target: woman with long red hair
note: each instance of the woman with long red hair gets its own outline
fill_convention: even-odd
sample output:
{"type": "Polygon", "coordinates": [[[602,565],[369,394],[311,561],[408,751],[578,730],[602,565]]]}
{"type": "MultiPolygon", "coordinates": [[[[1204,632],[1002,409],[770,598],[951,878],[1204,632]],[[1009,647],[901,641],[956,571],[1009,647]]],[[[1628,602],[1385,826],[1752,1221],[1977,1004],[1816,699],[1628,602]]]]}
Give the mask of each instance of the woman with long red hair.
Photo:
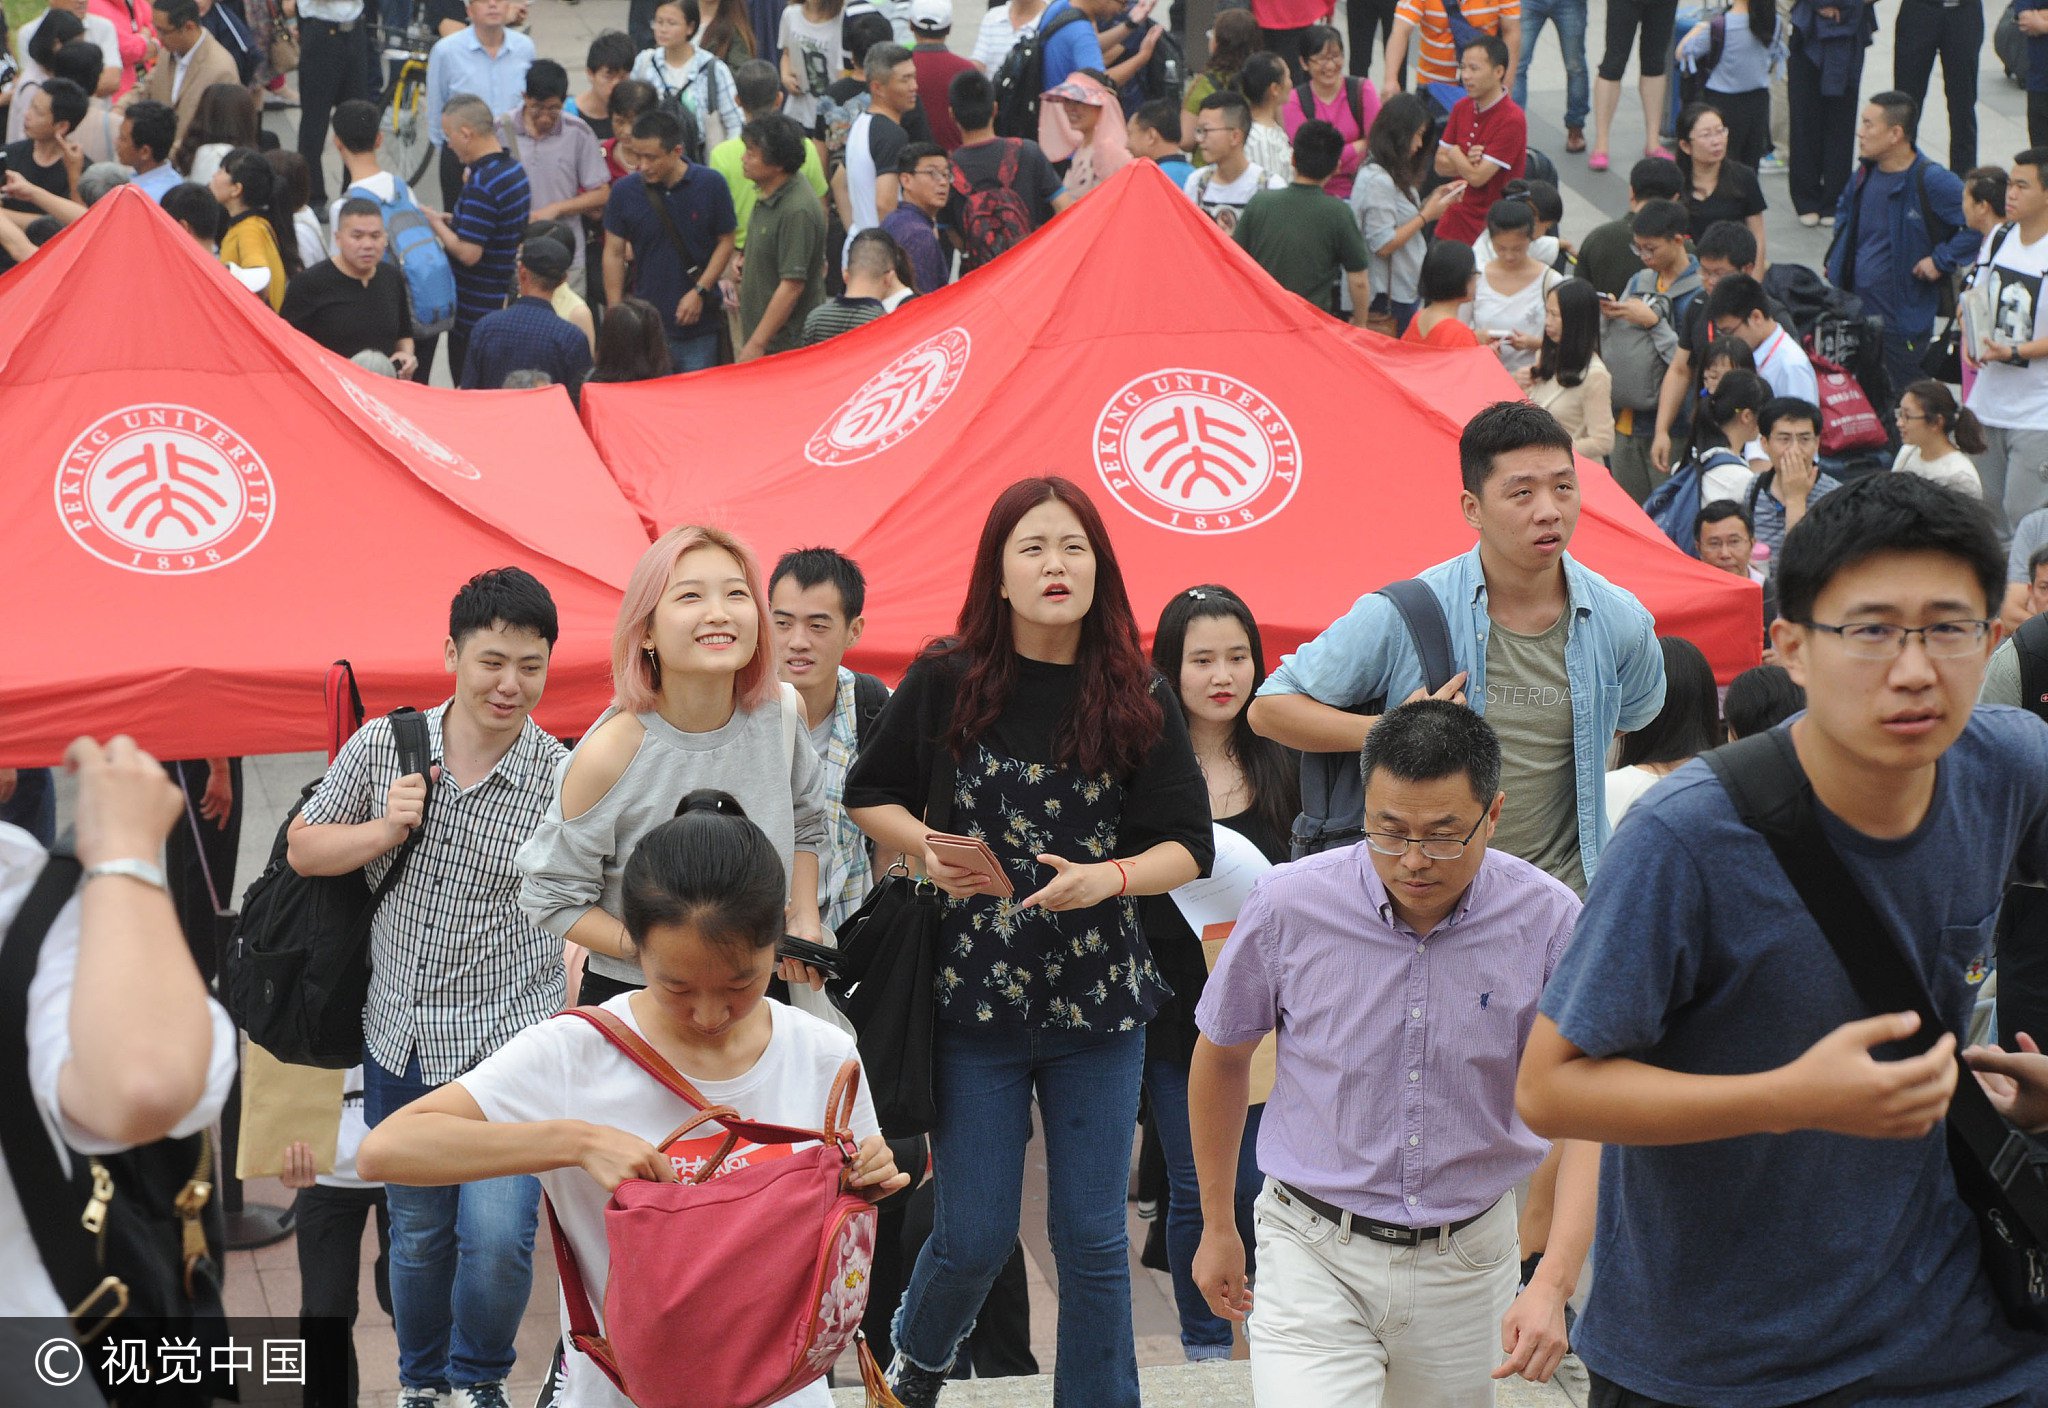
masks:
{"type": "Polygon", "coordinates": [[[1043,1113],[1060,1305],[1055,1397],[1095,1408],[1138,1408],[1124,1207],[1129,1153],[1144,1057],[1144,1026],[1168,995],[1138,923],[1136,901],[1199,877],[1213,856],[1207,796],[1176,696],[1147,661],[1115,555],[1094,505],[1071,481],[1049,476],[1014,483],[995,501],[981,534],[954,639],[933,645],[910,668],[849,775],[844,799],[850,816],[882,849],[916,857],[947,898],[935,992],[934,1226],[895,1318],[892,1387],[907,1408],[930,1406],[1017,1236],[1033,1091],[1043,1113]],[[976,837],[992,850],[1013,893],[999,898],[980,872],[936,854],[930,831],[976,837]],[[925,815],[936,782],[944,814],[925,815]]]}
{"type": "MultiPolygon", "coordinates": [[[[790,887],[788,932],[818,942],[818,857],[826,839],[823,767],[806,738],[791,745],[793,692],[779,684],[762,638],[767,599],[758,562],[746,545],[716,527],[686,526],[671,530],[647,549],[630,578],[615,626],[613,646],[614,701],[582,738],[556,777],[556,796],[542,823],[519,850],[520,905],[540,927],[589,951],[579,999],[588,1006],[646,985],[624,919],[622,884],[626,861],[642,837],[674,816],[683,797],[702,787],[727,791],[762,828],[781,857],[790,887]]],[[[830,1012],[823,999],[793,990],[799,1004],[821,1016],[830,1012]]],[[[784,965],[785,979],[806,977],[800,965],[784,965]]]]}

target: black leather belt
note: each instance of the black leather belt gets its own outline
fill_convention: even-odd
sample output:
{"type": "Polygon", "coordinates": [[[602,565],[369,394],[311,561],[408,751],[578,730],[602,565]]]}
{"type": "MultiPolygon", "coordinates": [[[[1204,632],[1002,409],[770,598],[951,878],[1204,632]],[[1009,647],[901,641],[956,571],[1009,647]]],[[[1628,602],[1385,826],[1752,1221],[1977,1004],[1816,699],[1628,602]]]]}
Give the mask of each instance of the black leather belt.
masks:
{"type": "Polygon", "coordinates": [[[1455,1233],[1475,1223],[1493,1209],[1445,1225],[1414,1228],[1381,1222],[1349,1212],[1275,1178],[1275,1196],[1284,1202],[1297,1203],[1338,1226],[1340,1232],[1347,1230],[1361,1233],[1371,1239],[1402,1246],[1417,1246],[1425,1242],[1455,1233]]]}
{"type": "Polygon", "coordinates": [[[357,20],[346,22],[333,22],[311,17],[302,17],[300,23],[305,24],[319,25],[332,30],[337,33],[346,34],[353,32],[361,21],[357,20]]]}

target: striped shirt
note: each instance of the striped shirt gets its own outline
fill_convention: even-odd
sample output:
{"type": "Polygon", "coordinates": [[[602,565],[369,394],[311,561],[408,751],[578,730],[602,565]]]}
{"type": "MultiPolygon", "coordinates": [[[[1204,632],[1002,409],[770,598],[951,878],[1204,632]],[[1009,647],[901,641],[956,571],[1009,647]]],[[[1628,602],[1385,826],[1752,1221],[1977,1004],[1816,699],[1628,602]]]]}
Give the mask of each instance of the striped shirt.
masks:
{"type": "Polygon", "coordinates": [[[520,238],[529,218],[531,191],[525,170],[513,156],[502,150],[487,154],[466,167],[466,179],[450,213],[450,224],[460,239],[483,246],[483,255],[473,266],[451,259],[458,297],[455,328],[467,332],[482,316],[507,306],[514,281],[520,238]]]}
{"type": "Polygon", "coordinates": [[[1523,860],[1490,849],[1450,915],[1421,937],[1395,915],[1368,846],[1361,843],[1274,869],[1255,882],[1196,1009],[1199,1028],[1216,1045],[1239,1045],[1278,1031],[1276,1075],[1259,1134],[1258,1167],[1267,1174],[1353,1213],[1402,1226],[1434,1226],[1483,1213],[1539,1165],[1548,1147],[1514,1110],[1516,1074],[1543,989],[1570,936],[1581,905],[1570,889],[1523,860]]]}
{"type": "MultiPolygon", "coordinates": [[[[1430,83],[1457,84],[1459,58],[1450,23],[1441,0],[1399,0],[1395,13],[1397,20],[1405,20],[1415,27],[1417,86],[1430,83]]],[[[1520,19],[1520,0],[1463,0],[1458,7],[1466,23],[1485,33],[1499,35],[1503,19],[1520,19]]]]}
{"type": "MultiPolygon", "coordinates": [[[[454,1080],[521,1030],[559,1012],[565,997],[562,943],[528,919],[518,905],[520,876],[513,857],[541,821],[553,796],[553,772],[568,750],[528,719],[518,740],[486,777],[465,789],[445,770],[432,787],[423,837],[372,921],[371,978],[365,1017],[367,1051],[385,1071],[402,1072],[417,1049],[423,1078],[432,1085],[454,1080]]],[[[387,791],[400,774],[396,746],[388,718],[368,721],[343,749],[299,815],[310,825],[358,824],[384,816],[387,791]]],[[[442,757],[444,705],[427,713],[431,756],[442,757]]],[[[364,867],[370,885],[379,884],[397,853],[396,847],[364,867]]]]}

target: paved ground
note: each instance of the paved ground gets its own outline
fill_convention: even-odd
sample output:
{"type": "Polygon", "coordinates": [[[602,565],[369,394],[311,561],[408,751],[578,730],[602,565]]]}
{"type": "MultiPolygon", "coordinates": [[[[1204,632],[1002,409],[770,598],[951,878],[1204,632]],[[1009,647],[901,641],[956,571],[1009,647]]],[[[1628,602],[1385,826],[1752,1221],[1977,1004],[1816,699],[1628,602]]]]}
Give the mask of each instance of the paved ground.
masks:
{"type": "MultiPolygon", "coordinates": [[[[1615,170],[1601,175],[1562,151],[1563,70],[1554,38],[1545,36],[1531,68],[1532,140],[1557,160],[1566,204],[1565,234],[1576,238],[1624,206],[1626,170],[1642,139],[1640,111],[1627,93],[1614,138],[1615,170]]],[[[321,769],[317,754],[248,760],[241,884],[259,870],[276,826],[301,786],[321,769]]],[[[241,1313],[294,1314],[297,1306],[296,1249],[291,1241],[230,1258],[229,1309],[241,1313]]],[[[573,8],[554,0],[537,0],[531,29],[542,55],[559,58],[579,76],[585,45],[601,29],[623,27],[626,0],[587,0],[573,8]]],[[[1025,1234],[1032,1283],[1034,1343],[1043,1365],[1052,1365],[1054,1316],[1053,1267],[1044,1226],[1045,1170],[1034,1149],[1026,1185],[1025,1234]]],[[[1175,1317],[1166,1277],[1135,1266],[1133,1271],[1139,1361],[1148,1366],[1180,1364],[1175,1317]]],[[[395,1342],[390,1323],[375,1307],[367,1269],[372,1246],[366,1245],[362,1315],[356,1335],[364,1371],[364,1408],[388,1408],[395,1403],[395,1342]]],[[[1147,1375],[1147,1400],[1159,1404],[1242,1404],[1250,1397],[1240,1370],[1160,1367],[1147,1375]]],[[[1983,159],[2002,161],[2024,146],[2024,97],[1999,74],[1987,51],[1980,119],[1983,159]]],[[[513,1382],[529,1402],[546,1352],[555,1338],[555,1281],[551,1258],[544,1245],[536,1254],[536,1288],[520,1337],[520,1363],[513,1382]]],[[[1799,228],[1783,200],[1783,182],[1767,180],[1769,245],[1774,258],[1819,263],[1828,232],[1799,228]]],[[[1050,1403],[1050,1380],[949,1392],[958,1404],[1050,1403]]],[[[1892,66],[1888,32],[1869,51],[1864,92],[1885,86],[1892,66]]],[[[955,47],[970,46],[980,7],[972,0],[956,0],[955,47]]],[[[1938,102],[1923,127],[1923,146],[1937,157],[1946,151],[1946,124],[1938,102]]],[[[1503,1405],[1555,1401],[1563,1395],[1519,1386],[1502,1392],[1503,1405]]],[[[251,1202],[287,1202],[275,1182],[251,1184],[251,1202]]],[[[287,110],[266,119],[288,138],[296,116],[287,110]]],[[[1143,1226],[1133,1217],[1133,1246],[1142,1240],[1143,1226]]],[[[1597,12],[1591,32],[1601,32],[1597,12]]]]}

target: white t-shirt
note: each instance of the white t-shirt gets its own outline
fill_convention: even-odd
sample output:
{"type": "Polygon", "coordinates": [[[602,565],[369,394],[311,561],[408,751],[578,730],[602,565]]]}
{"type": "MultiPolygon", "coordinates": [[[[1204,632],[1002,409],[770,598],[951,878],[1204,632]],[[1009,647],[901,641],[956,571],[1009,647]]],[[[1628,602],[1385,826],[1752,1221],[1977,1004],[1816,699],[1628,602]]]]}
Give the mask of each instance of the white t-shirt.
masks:
{"type": "MultiPolygon", "coordinates": [[[[574,1119],[615,1127],[653,1142],[685,1123],[693,1112],[581,1018],[559,1016],[522,1031],[458,1081],[491,1121],[508,1123],[574,1119]]],[[[814,1129],[822,1120],[832,1083],[842,1063],[855,1055],[854,1039],[825,1022],[767,998],[774,1029],[762,1056],[745,1076],[716,1082],[683,1071],[706,1097],[759,1121],[814,1129]]],[[[601,1327],[609,1262],[603,1215],[609,1195],[581,1169],[571,1167],[538,1175],[572,1249],[601,1327]]],[[[632,1408],[599,1368],[571,1347],[559,1408],[632,1408]]],[[[722,1130],[699,1131],[670,1151],[679,1168],[692,1173],[723,1139],[722,1130]]],[[[856,1139],[879,1132],[872,1102],[863,1082],[851,1121],[856,1139]]],[[[829,1408],[831,1396],[822,1378],[783,1401],[796,1408],[829,1408]]],[[[602,1004],[638,1032],[629,994],[602,1004]]],[[[730,1158],[743,1161],[760,1149],[743,1142],[730,1158]]],[[[565,1339],[569,1325],[564,1305],[562,1322],[565,1339]]]]}
{"type": "Polygon", "coordinates": [[[1239,216],[1252,197],[1261,190],[1282,188],[1286,183],[1277,176],[1270,176],[1255,162],[1250,162],[1238,178],[1232,181],[1221,180],[1213,166],[1199,168],[1190,174],[1183,189],[1227,235],[1233,232],[1239,216]]]}
{"type": "Polygon", "coordinates": [[[1509,373],[1525,368],[1533,368],[1539,357],[1539,349],[1520,349],[1504,341],[1490,341],[1489,334],[1504,332],[1533,334],[1541,341],[1546,313],[1545,301],[1548,291],[1564,280],[1553,270],[1540,267],[1536,277],[1514,294],[1501,294],[1490,282],[1482,264],[1474,298],[1460,309],[1459,317],[1473,327],[1483,343],[1491,346],[1509,373]]]}
{"type": "Polygon", "coordinates": [[[1917,447],[1902,446],[1892,468],[1894,472],[1917,474],[1975,498],[1983,498],[1981,479],[1972,459],[1959,450],[1954,450],[1933,460],[1924,459],[1917,447]]]}
{"type": "Polygon", "coordinates": [[[364,1180],[357,1173],[357,1155],[367,1132],[364,1110],[364,1068],[358,1065],[345,1074],[333,1171],[328,1174],[315,1174],[315,1183],[319,1186],[344,1189],[372,1189],[383,1187],[381,1183],[364,1180]]]}
{"type": "MultiPolygon", "coordinates": [[[[59,913],[43,943],[29,993],[27,1026],[29,1091],[62,1158],[67,1145],[85,1155],[108,1155],[126,1147],[100,1138],[67,1119],[58,1105],[59,1074],[72,1056],[69,1021],[80,940],[80,907],[75,896],[59,913]]],[[[61,1317],[66,1311],[43,1267],[4,1157],[0,1152],[0,1269],[0,1317],[61,1317]]],[[[210,1002],[212,1044],[205,1095],[171,1133],[183,1138],[211,1125],[221,1112],[237,1070],[238,1046],[235,1030],[219,1004],[210,1002]]],[[[0,822],[0,933],[11,924],[43,867],[44,851],[26,831],[0,822]]]]}
{"type": "Polygon", "coordinates": [[[1637,765],[1606,772],[1605,777],[1605,805],[1610,828],[1616,826],[1630,807],[1663,779],[1663,774],[1652,772],[1637,765]]]}
{"type": "Polygon", "coordinates": [[[1808,355],[1780,326],[1774,325],[1771,336],[1754,351],[1757,372],[1776,396],[1798,398],[1817,405],[1819,400],[1817,378],[1808,355]]]}
{"type": "Polygon", "coordinates": [[[782,113],[809,133],[818,117],[818,100],[840,73],[843,60],[843,12],[820,24],[807,19],[799,2],[784,7],[779,25],[778,46],[788,53],[790,64],[807,89],[802,95],[784,95],[782,113]]]}
{"type": "Polygon", "coordinates": [[[971,57],[992,78],[1016,43],[1022,38],[1037,31],[1038,18],[1029,21],[1020,29],[1012,26],[1008,3],[996,3],[987,10],[980,23],[974,48],[971,57]]]}
{"type": "MultiPolygon", "coordinates": [[[[2016,226],[2000,244],[1995,258],[1975,275],[1975,283],[1988,289],[1992,314],[1991,337],[2011,347],[2043,335],[2042,277],[2048,273],[2048,235],[2031,245],[2024,244],[2016,226]]],[[[1999,362],[1980,365],[1967,404],[1984,424],[2012,429],[2048,429],[2048,363],[2036,361],[2022,368],[1999,362]]]]}
{"type": "Polygon", "coordinates": [[[332,230],[337,226],[341,207],[350,191],[360,188],[381,201],[394,201],[397,195],[397,177],[391,172],[380,170],[373,175],[358,181],[344,182],[343,193],[330,203],[328,228],[332,230]]]}

